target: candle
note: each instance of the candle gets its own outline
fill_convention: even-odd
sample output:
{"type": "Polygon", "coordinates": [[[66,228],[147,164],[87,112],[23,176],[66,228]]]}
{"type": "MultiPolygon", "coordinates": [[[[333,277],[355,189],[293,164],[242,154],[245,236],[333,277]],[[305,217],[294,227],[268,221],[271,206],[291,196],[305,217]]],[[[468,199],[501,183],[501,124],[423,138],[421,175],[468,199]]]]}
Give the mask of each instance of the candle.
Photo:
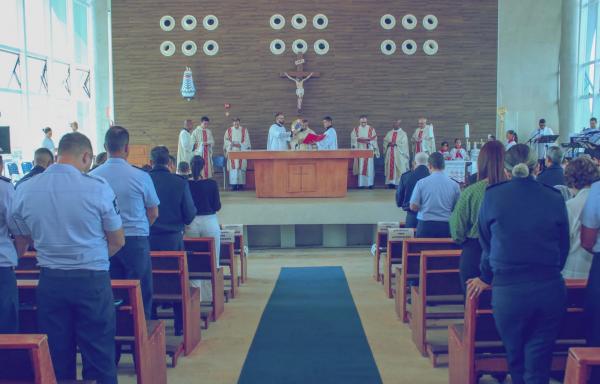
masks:
{"type": "Polygon", "coordinates": [[[432,124],[428,124],[427,127],[427,131],[428,137],[433,137],[433,126],[432,124]]]}
{"type": "Polygon", "coordinates": [[[469,137],[470,139],[470,128],[469,123],[466,123],[464,127],[464,137],[468,139],[469,137]]]}

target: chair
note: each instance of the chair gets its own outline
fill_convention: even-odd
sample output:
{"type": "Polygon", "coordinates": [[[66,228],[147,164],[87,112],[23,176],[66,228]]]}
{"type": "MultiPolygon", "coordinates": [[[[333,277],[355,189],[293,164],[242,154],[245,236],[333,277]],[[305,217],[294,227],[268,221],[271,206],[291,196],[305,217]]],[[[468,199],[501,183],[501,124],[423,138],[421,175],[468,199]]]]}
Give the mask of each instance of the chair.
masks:
{"type": "Polygon", "coordinates": [[[21,165],[21,167],[23,174],[27,174],[28,173],[32,170],[33,166],[33,163],[31,162],[22,162],[21,165]]]}
{"type": "Polygon", "coordinates": [[[591,368],[600,366],[600,348],[594,348],[588,347],[586,348],[570,348],[566,367],[565,380],[565,384],[584,384],[588,383],[588,377],[591,371],[591,368]]]}
{"type": "Polygon", "coordinates": [[[223,174],[223,188],[225,191],[227,187],[226,182],[227,184],[227,176],[226,178],[227,171],[226,160],[225,156],[221,155],[217,155],[213,156],[213,168],[215,169],[220,168],[223,174]]]}

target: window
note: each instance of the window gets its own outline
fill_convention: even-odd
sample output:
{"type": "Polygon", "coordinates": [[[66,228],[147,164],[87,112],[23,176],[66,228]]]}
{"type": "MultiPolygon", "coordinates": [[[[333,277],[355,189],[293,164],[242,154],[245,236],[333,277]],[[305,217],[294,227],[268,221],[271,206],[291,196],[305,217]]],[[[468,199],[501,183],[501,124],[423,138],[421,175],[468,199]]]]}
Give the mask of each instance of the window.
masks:
{"type": "Polygon", "coordinates": [[[67,26],[67,5],[66,0],[51,0],[51,7],[52,31],[52,40],[53,54],[55,58],[66,59],[69,57],[69,46],[67,26]]]}
{"type": "Polygon", "coordinates": [[[25,18],[27,38],[27,51],[38,54],[48,54],[49,33],[46,15],[46,8],[48,4],[47,0],[28,0],[24,2],[25,10],[25,18]]]}
{"type": "Polygon", "coordinates": [[[19,9],[17,0],[3,0],[2,2],[0,16],[0,44],[15,47],[19,45],[21,35],[19,32],[20,25],[19,20],[19,9]]]}
{"type": "Polygon", "coordinates": [[[579,64],[578,77],[579,98],[577,114],[578,126],[584,127],[588,127],[588,121],[591,116],[596,115],[600,112],[600,53],[598,37],[599,13],[599,0],[585,0],[581,2],[580,17],[579,42],[579,55],[578,60],[579,64]]]}
{"type": "Polygon", "coordinates": [[[82,5],[78,3],[74,3],[73,13],[74,17],[74,35],[75,59],[77,64],[88,65],[88,7],[82,5]]]}

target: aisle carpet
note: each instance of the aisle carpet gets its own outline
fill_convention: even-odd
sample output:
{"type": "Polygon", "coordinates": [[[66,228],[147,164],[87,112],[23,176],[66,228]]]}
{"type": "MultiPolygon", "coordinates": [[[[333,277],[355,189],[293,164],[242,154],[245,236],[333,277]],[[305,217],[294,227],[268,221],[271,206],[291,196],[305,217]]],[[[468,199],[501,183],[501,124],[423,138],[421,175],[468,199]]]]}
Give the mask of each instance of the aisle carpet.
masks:
{"type": "Polygon", "coordinates": [[[282,268],[277,282],[265,309],[244,364],[239,380],[239,384],[278,383],[345,383],[376,384],[382,382],[346,280],[342,267],[308,267],[306,268],[282,268]]]}

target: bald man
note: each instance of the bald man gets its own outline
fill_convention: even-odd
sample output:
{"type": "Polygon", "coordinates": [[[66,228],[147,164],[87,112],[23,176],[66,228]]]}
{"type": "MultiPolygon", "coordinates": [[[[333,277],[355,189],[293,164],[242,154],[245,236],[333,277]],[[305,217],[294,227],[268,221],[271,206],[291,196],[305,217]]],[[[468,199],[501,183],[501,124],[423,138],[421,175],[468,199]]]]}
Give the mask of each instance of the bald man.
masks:
{"type": "Polygon", "coordinates": [[[28,174],[27,174],[16,183],[15,188],[19,187],[22,183],[32,178],[33,177],[42,173],[51,165],[54,163],[54,157],[51,151],[46,148],[40,148],[35,151],[34,156],[34,166],[28,174]]]}

